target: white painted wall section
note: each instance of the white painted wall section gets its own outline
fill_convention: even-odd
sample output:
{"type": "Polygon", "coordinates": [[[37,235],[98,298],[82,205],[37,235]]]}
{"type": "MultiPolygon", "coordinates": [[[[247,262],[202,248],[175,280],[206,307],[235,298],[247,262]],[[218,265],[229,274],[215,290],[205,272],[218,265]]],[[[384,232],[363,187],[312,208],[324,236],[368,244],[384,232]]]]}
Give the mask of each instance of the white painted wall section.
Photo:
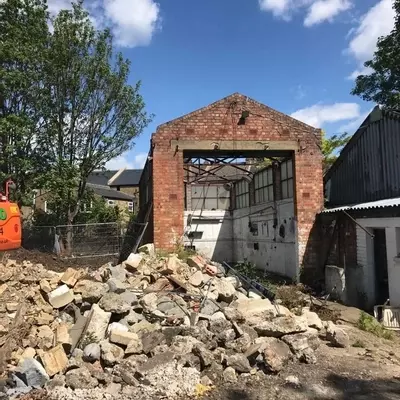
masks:
{"type": "Polygon", "coordinates": [[[201,210],[197,211],[184,211],[184,224],[185,230],[184,245],[190,246],[194,246],[199,253],[212,260],[220,262],[225,261],[229,262],[233,261],[233,252],[232,217],[230,212],[222,210],[201,210]],[[190,224],[187,222],[191,219],[190,224]]]}
{"type": "Polygon", "coordinates": [[[259,269],[283,275],[295,280],[298,276],[296,256],[296,225],[294,215],[294,204],[292,199],[275,202],[266,203],[235,210],[233,212],[234,261],[238,262],[247,261],[254,263],[259,269]]]}
{"type": "MultiPolygon", "coordinates": [[[[400,263],[397,262],[400,251],[400,218],[363,218],[356,221],[371,233],[373,233],[373,229],[384,228],[386,235],[386,247],[390,302],[391,306],[400,307],[400,263]]],[[[369,235],[361,228],[357,227],[357,263],[362,266],[364,270],[364,280],[363,278],[364,287],[368,300],[367,305],[370,307],[375,305],[375,277],[374,254],[374,243],[373,238],[369,235]]]]}

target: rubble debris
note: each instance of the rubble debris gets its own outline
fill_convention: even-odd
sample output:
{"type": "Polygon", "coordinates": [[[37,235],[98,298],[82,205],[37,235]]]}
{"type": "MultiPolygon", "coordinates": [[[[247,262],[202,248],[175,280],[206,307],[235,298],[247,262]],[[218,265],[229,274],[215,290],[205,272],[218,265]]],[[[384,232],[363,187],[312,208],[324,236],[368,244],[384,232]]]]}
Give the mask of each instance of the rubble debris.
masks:
{"type": "Polygon", "coordinates": [[[334,324],[330,321],[328,321],[326,328],[326,338],[333,346],[342,348],[346,348],[350,346],[350,343],[348,335],[345,331],[334,324]]]}
{"type": "Polygon", "coordinates": [[[48,299],[50,304],[55,308],[61,308],[72,302],[74,300],[74,296],[72,291],[71,291],[67,285],[64,285],[60,286],[56,289],[48,293],[48,299]]]}
{"type": "Polygon", "coordinates": [[[20,341],[14,341],[7,357],[10,375],[15,387],[6,387],[14,395],[28,392],[33,388],[42,388],[55,393],[61,389],[61,398],[74,391],[99,389],[99,393],[111,396],[115,394],[139,398],[142,392],[149,396],[173,398],[178,396],[189,397],[221,380],[230,383],[236,382],[240,374],[281,373],[289,361],[317,363],[316,352],[322,336],[336,346],[346,347],[349,339],[344,331],[330,322],[323,324],[317,315],[304,306],[299,317],[279,304],[247,292],[235,276],[225,276],[225,268],[200,256],[190,257],[186,263],[173,254],[165,258],[156,256],[153,245],[143,247],[139,254],[132,254],[120,265],[105,264],[96,272],[71,268],[60,274],[47,272],[45,267],[32,264],[24,269],[23,279],[18,278],[18,286],[10,279],[21,276],[22,266],[14,262],[6,272],[8,277],[0,287],[1,340],[0,345],[5,346],[5,338],[12,338],[12,321],[16,321],[19,308],[25,298],[29,299],[22,321],[27,326],[20,341]]]}

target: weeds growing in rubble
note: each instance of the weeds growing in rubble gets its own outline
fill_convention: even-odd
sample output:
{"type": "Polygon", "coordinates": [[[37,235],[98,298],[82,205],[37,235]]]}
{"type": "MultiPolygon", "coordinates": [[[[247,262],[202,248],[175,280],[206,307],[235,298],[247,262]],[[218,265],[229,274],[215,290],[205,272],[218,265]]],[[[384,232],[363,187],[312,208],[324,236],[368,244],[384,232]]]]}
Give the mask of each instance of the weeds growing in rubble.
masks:
{"type": "Polygon", "coordinates": [[[375,335],[375,336],[385,338],[383,339],[393,340],[393,332],[386,329],[372,316],[363,311],[362,311],[357,324],[358,328],[364,331],[369,332],[375,335]]]}

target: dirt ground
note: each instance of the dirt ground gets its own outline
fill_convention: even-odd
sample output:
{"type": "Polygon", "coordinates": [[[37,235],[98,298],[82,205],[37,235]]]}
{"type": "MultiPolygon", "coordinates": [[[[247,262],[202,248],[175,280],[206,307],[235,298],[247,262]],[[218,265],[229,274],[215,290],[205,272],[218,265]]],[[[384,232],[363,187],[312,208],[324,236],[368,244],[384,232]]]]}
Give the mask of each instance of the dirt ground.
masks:
{"type": "Polygon", "coordinates": [[[352,343],[364,344],[365,348],[353,347],[346,349],[333,348],[323,343],[317,352],[317,364],[311,365],[293,363],[281,373],[275,376],[264,376],[260,375],[239,380],[237,384],[221,386],[217,388],[205,398],[215,400],[331,400],[389,400],[400,399],[400,339],[397,335],[393,341],[385,340],[351,326],[343,325],[344,329],[348,332],[352,343]]]}
{"type": "Polygon", "coordinates": [[[26,260],[35,263],[40,263],[49,269],[58,272],[63,272],[69,267],[89,268],[91,270],[97,269],[108,262],[117,262],[117,257],[108,256],[98,257],[86,257],[62,259],[51,253],[48,253],[36,250],[27,250],[21,247],[20,249],[8,252],[3,254],[3,257],[7,257],[21,263],[26,260]]]}

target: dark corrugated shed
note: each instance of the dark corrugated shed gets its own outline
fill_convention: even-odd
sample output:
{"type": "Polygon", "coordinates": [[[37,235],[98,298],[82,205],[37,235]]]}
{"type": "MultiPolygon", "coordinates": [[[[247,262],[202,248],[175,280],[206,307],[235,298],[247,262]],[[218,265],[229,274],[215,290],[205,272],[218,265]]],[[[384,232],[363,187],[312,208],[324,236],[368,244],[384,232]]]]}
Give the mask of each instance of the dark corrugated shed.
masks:
{"type": "Polygon", "coordinates": [[[330,187],[329,192],[329,207],[367,202],[400,196],[400,113],[396,111],[385,111],[376,106],[342,151],[338,159],[324,177],[326,187],[330,187]]]}

